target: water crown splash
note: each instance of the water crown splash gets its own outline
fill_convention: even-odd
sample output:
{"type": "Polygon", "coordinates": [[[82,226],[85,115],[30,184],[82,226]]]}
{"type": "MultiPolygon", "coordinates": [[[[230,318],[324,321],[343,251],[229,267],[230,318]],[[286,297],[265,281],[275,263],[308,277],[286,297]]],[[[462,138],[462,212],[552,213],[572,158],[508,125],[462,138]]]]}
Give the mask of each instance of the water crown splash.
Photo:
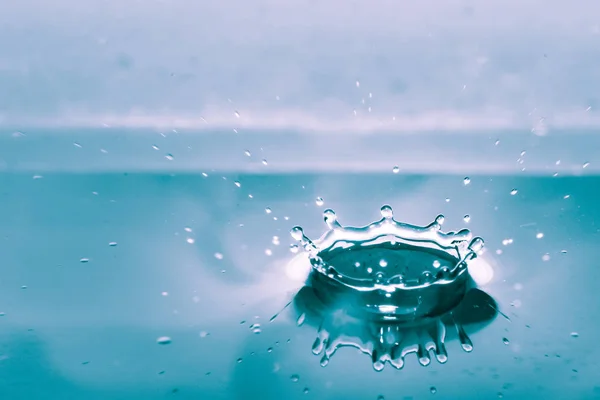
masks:
{"type": "Polygon", "coordinates": [[[472,351],[472,344],[463,327],[463,322],[473,322],[464,310],[481,307],[463,300],[477,298],[480,304],[489,303],[479,322],[491,319],[490,310],[495,310],[493,299],[474,287],[468,273],[468,262],[476,257],[483,247],[483,240],[478,237],[473,238],[469,229],[445,233],[440,230],[445,218],[439,214],[431,224],[422,227],[395,221],[391,207],[387,204],[381,208],[381,219],[363,227],[345,227],[340,224],[334,211],[329,208],[322,214],[329,229],[317,240],[313,241],[307,237],[300,226],[293,227],[291,234],[307,253],[312,269],[306,285],[296,296],[295,306],[303,309],[300,319],[304,320],[307,313],[316,316],[319,332],[313,348],[313,353],[324,355],[320,363],[325,366],[338,348],[348,346],[354,347],[371,356],[375,370],[381,370],[387,361],[396,368],[402,368],[406,354],[416,352],[421,365],[429,365],[429,351],[433,351],[437,360],[442,364],[448,359],[444,343],[448,335],[456,337],[465,351],[472,351]]]}

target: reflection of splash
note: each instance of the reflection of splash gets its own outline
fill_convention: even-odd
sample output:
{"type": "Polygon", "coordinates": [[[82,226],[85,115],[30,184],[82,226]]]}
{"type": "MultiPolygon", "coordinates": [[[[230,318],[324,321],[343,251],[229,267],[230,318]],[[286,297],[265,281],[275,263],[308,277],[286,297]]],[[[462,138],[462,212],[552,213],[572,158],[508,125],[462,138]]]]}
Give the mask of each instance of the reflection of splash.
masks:
{"type": "Polygon", "coordinates": [[[345,347],[353,347],[371,356],[374,370],[381,371],[387,363],[398,369],[403,368],[406,355],[416,353],[420,365],[427,366],[431,360],[429,352],[433,352],[438,362],[445,363],[448,357],[445,343],[456,338],[464,351],[469,352],[473,349],[473,345],[466,332],[466,327],[470,331],[478,330],[492,321],[496,316],[496,304],[492,298],[481,290],[474,288],[470,289],[457,307],[441,315],[418,319],[408,323],[402,323],[371,320],[366,320],[352,315],[343,307],[328,305],[321,301],[314,287],[305,285],[294,299],[294,305],[299,315],[298,324],[308,324],[318,327],[318,334],[313,346],[313,353],[321,356],[321,365],[325,366],[338,349],[345,347]]]}

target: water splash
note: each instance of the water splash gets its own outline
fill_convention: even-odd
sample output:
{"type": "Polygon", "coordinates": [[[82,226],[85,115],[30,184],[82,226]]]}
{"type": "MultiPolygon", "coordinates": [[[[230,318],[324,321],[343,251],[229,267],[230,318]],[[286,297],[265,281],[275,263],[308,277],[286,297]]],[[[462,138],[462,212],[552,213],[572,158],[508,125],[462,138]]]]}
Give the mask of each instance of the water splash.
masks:
{"type": "Polygon", "coordinates": [[[445,363],[448,357],[445,343],[449,337],[457,340],[465,352],[472,352],[473,344],[464,326],[489,321],[498,314],[495,302],[485,293],[475,288],[474,281],[469,277],[467,265],[483,248],[483,239],[473,236],[467,228],[456,232],[441,232],[444,215],[438,215],[432,223],[423,227],[395,221],[391,207],[386,205],[381,208],[381,219],[363,227],[345,227],[340,224],[334,211],[329,208],[322,214],[329,229],[317,240],[312,240],[305,235],[301,227],[297,226],[291,230],[291,235],[307,253],[312,269],[305,286],[295,295],[294,304],[299,314],[298,325],[307,323],[319,328],[312,352],[321,356],[321,365],[325,366],[340,347],[353,347],[370,356],[375,370],[382,370],[387,362],[397,369],[403,368],[407,354],[416,353],[419,363],[424,366],[431,363],[431,351],[438,363],[445,363]]]}
{"type": "Polygon", "coordinates": [[[445,233],[440,230],[445,218],[439,214],[431,224],[422,227],[394,221],[392,208],[386,205],[381,208],[382,219],[363,227],[345,227],[340,224],[334,211],[330,209],[324,210],[323,217],[329,229],[317,240],[311,241],[298,225],[291,230],[292,237],[297,240],[307,253],[313,270],[334,286],[339,285],[362,293],[365,309],[372,313],[381,315],[388,319],[399,319],[408,315],[427,314],[437,307],[428,298],[443,296],[453,298],[449,303],[456,304],[465,290],[460,290],[466,281],[467,265],[483,247],[483,240],[478,237],[473,238],[469,229],[445,233]]]}

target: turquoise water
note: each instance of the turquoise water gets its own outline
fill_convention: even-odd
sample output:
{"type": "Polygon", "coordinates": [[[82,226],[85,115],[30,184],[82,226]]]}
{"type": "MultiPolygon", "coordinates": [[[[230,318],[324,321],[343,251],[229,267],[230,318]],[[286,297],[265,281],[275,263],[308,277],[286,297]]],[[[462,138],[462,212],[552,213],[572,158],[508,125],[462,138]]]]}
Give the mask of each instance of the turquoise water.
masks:
{"type": "Polygon", "coordinates": [[[599,357],[596,334],[600,310],[596,307],[599,270],[593,261],[598,239],[598,177],[560,178],[470,175],[470,185],[463,185],[464,176],[381,174],[332,174],[226,175],[208,172],[208,178],[198,174],[42,174],[0,173],[0,365],[0,394],[6,399],[153,399],[171,398],[249,399],[336,399],[340,398],[435,399],[506,398],[600,398],[599,357]],[[419,225],[430,223],[432,215],[444,213],[447,227],[465,227],[464,214],[471,215],[467,228],[486,239],[486,259],[495,273],[482,289],[496,301],[503,316],[471,335],[473,352],[462,352],[457,341],[447,344],[448,362],[423,367],[409,356],[403,369],[374,372],[370,358],[353,349],[340,349],[324,369],[311,349],[317,330],[308,323],[298,327],[291,309],[269,322],[302,285],[302,278],[290,273],[290,228],[299,223],[310,237],[323,233],[322,215],[324,208],[333,207],[346,224],[358,226],[378,218],[380,205],[392,204],[397,219],[419,225]],[[162,337],[169,337],[168,344],[156,343],[162,337]]]}

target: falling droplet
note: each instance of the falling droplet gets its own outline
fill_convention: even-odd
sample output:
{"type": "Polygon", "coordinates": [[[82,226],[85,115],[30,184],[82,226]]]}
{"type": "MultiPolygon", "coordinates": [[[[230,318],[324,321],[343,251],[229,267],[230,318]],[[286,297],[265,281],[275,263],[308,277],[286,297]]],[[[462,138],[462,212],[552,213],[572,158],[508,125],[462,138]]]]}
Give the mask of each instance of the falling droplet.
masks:
{"type": "Polygon", "coordinates": [[[305,320],[306,316],[306,314],[305,313],[301,313],[296,322],[297,324],[297,326],[302,326],[305,320]]]}
{"type": "Polygon", "coordinates": [[[278,245],[280,244],[280,240],[278,236],[273,236],[272,240],[272,244],[274,245],[278,245]]]}
{"type": "Polygon", "coordinates": [[[250,157],[251,156],[251,152],[248,150],[247,150],[243,153],[247,156],[250,157]]]}
{"type": "Polygon", "coordinates": [[[170,337],[166,336],[162,336],[157,339],[157,343],[161,345],[167,345],[171,343],[172,341],[172,339],[170,337]]]}
{"type": "Polygon", "coordinates": [[[259,323],[257,323],[250,325],[250,329],[253,333],[257,334],[261,333],[261,327],[259,323]]]}
{"type": "Polygon", "coordinates": [[[435,394],[437,393],[437,388],[433,386],[431,386],[430,389],[430,393],[435,394]]]}
{"type": "Polygon", "coordinates": [[[544,233],[540,232],[536,234],[536,238],[539,239],[543,238],[544,237],[544,233]]]}
{"type": "Polygon", "coordinates": [[[303,393],[305,394],[308,394],[310,390],[308,387],[306,387],[303,389],[303,393]]]}
{"type": "Polygon", "coordinates": [[[464,215],[463,219],[465,223],[469,223],[471,218],[470,215],[466,214],[468,215],[464,215]]]}
{"type": "Polygon", "coordinates": [[[399,170],[399,166],[395,165],[397,166],[394,166],[392,170],[395,174],[399,173],[400,169],[399,170]]]}
{"type": "Polygon", "coordinates": [[[88,258],[81,258],[80,261],[82,263],[87,263],[91,260],[88,258]]]}
{"type": "Polygon", "coordinates": [[[503,344],[508,345],[510,344],[510,342],[508,338],[505,337],[503,338],[502,339],[503,344]]]}
{"type": "Polygon", "coordinates": [[[239,181],[236,181],[234,182],[235,186],[239,187],[237,188],[241,187],[241,183],[239,181]]]}
{"type": "Polygon", "coordinates": [[[265,212],[266,214],[270,214],[272,213],[272,209],[268,207],[266,209],[265,207],[265,212]]]}
{"type": "Polygon", "coordinates": [[[174,158],[175,157],[171,154],[166,154],[165,157],[167,160],[172,161],[174,158]]]}
{"type": "Polygon", "coordinates": [[[298,245],[296,244],[291,244],[290,247],[290,252],[295,253],[293,254],[298,253],[299,249],[298,245]]]}
{"type": "Polygon", "coordinates": [[[238,364],[243,362],[243,358],[238,358],[237,361],[238,364]]]}
{"type": "Polygon", "coordinates": [[[324,202],[323,198],[319,197],[317,197],[315,202],[317,206],[323,206],[324,202]]]}
{"type": "Polygon", "coordinates": [[[290,379],[294,382],[298,382],[299,380],[299,375],[295,374],[291,375],[290,379]]]}
{"type": "Polygon", "coordinates": [[[222,260],[223,259],[223,255],[222,253],[218,253],[218,252],[214,254],[214,257],[219,260],[222,260]]]}
{"type": "Polygon", "coordinates": [[[160,148],[158,146],[154,145],[152,145],[152,149],[156,150],[160,150],[160,148]]]}
{"type": "Polygon", "coordinates": [[[115,247],[117,246],[117,242],[110,242],[108,245],[111,247],[115,247]]]}
{"type": "Polygon", "coordinates": [[[266,159],[263,159],[262,162],[262,164],[266,166],[267,164],[268,166],[268,163],[266,159]]]}
{"type": "Polygon", "coordinates": [[[465,177],[463,180],[464,185],[466,186],[470,184],[471,183],[471,179],[469,177],[465,177]]]}
{"type": "Polygon", "coordinates": [[[571,332],[570,336],[573,338],[577,338],[579,337],[579,333],[577,332],[571,332]]]}
{"type": "Polygon", "coordinates": [[[515,195],[519,192],[518,191],[517,189],[512,189],[510,193],[510,194],[514,196],[515,195]]]}
{"type": "Polygon", "coordinates": [[[589,162],[585,162],[582,166],[582,168],[586,168],[591,164],[589,162]]]}
{"type": "Polygon", "coordinates": [[[240,118],[240,115],[238,111],[234,111],[234,114],[236,118],[240,118]]]}

